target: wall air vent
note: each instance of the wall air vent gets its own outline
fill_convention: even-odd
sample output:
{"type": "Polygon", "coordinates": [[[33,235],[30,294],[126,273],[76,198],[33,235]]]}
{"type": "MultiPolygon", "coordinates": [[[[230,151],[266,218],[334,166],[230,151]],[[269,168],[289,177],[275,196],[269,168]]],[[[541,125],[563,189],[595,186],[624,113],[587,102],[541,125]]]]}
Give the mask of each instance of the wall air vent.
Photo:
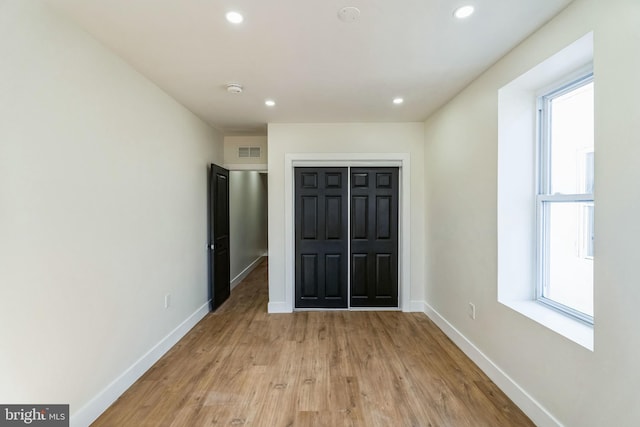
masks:
{"type": "Polygon", "coordinates": [[[261,156],[261,147],[238,147],[238,157],[241,158],[260,158],[261,156]]]}

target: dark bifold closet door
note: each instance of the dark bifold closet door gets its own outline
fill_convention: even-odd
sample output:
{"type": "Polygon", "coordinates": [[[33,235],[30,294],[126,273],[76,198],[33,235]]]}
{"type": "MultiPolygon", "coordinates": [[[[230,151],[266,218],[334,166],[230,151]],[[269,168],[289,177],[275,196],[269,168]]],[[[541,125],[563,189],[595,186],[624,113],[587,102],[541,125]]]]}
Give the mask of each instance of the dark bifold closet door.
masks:
{"type": "Polygon", "coordinates": [[[295,254],[295,307],[300,308],[348,308],[347,288],[348,248],[348,175],[347,168],[295,168],[295,239],[296,243],[295,254]]]}
{"type": "Polygon", "coordinates": [[[398,307],[398,301],[398,168],[351,168],[351,307],[398,307]]]}

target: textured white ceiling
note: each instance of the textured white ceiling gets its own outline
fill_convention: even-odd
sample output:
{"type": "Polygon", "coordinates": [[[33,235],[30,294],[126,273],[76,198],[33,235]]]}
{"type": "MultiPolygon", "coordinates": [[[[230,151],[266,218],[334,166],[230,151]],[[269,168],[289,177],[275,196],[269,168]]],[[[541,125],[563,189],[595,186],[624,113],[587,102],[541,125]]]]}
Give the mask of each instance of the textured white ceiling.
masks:
{"type": "Polygon", "coordinates": [[[219,0],[47,0],[193,112],[225,132],[264,132],[267,122],[354,122],[421,121],[527,36],[569,4],[570,0],[219,0]],[[475,4],[477,13],[462,22],[452,17],[453,9],[462,4],[475,4]],[[336,15],[346,5],[361,9],[360,19],[352,23],[343,23],[336,15]],[[245,22],[237,26],[228,23],[224,16],[229,9],[244,13],[245,22]],[[241,83],[246,90],[240,95],[228,94],[225,89],[227,83],[241,83]],[[263,105],[266,97],[278,102],[273,109],[263,105]],[[402,96],[406,101],[400,106],[391,104],[395,96],[402,96]]]}

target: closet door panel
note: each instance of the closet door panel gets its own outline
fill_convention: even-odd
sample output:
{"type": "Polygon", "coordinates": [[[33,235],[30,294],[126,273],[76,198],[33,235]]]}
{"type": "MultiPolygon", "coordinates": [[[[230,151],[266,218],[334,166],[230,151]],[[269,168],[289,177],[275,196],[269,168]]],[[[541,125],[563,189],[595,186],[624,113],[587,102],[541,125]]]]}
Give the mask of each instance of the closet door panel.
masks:
{"type": "Polygon", "coordinates": [[[348,208],[348,177],[347,168],[295,168],[294,174],[295,180],[295,308],[347,308],[348,304],[348,208]]]}
{"type": "Polygon", "coordinates": [[[352,201],[351,222],[351,307],[398,307],[398,236],[399,172],[398,168],[351,168],[351,197],[352,201]]]}

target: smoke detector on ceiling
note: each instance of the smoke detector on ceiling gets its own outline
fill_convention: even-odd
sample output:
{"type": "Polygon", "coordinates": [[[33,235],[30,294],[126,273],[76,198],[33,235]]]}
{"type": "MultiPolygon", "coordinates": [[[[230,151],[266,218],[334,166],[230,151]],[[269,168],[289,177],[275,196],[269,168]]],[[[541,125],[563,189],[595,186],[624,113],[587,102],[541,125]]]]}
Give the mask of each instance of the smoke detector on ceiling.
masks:
{"type": "Polygon", "coordinates": [[[359,18],[360,14],[361,13],[359,9],[355,7],[344,7],[338,11],[338,18],[342,21],[348,23],[354,22],[355,21],[359,18]]]}
{"type": "Polygon", "coordinates": [[[242,93],[243,92],[243,88],[242,85],[233,83],[227,85],[226,88],[229,93],[238,94],[242,93]]]}

